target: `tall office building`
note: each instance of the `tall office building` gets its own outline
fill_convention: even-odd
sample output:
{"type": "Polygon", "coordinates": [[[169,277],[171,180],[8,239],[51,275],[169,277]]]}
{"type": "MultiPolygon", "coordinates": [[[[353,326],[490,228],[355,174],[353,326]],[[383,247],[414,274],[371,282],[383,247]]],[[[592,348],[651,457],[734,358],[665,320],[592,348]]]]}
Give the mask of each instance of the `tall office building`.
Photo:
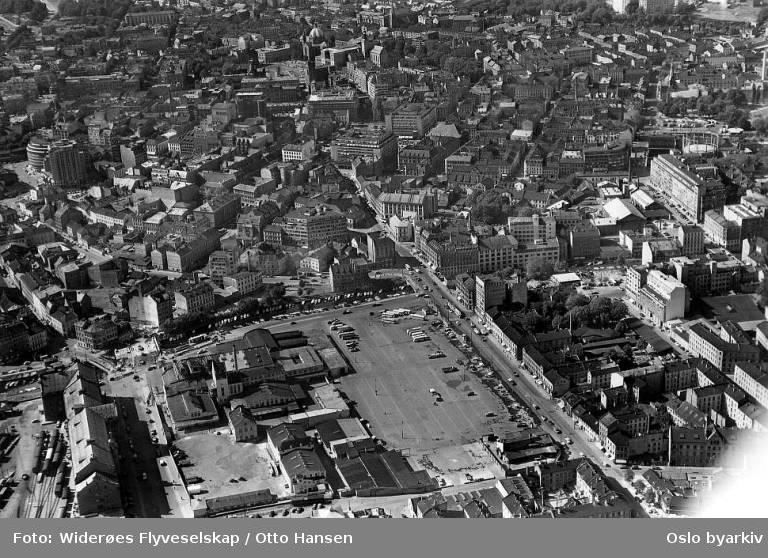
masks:
{"type": "Polygon", "coordinates": [[[392,132],[387,130],[383,126],[370,125],[366,126],[357,126],[346,132],[334,140],[331,145],[331,159],[336,162],[350,163],[357,159],[368,162],[378,170],[384,170],[396,167],[398,149],[397,138],[392,132]]]}
{"type": "Polygon", "coordinates": [[[79,186],[84,180],[87,174],[87,155],[74,141],[66,140],[62,140],[51,145],[46,164],[47,170],[52,174],[54,182],[57,186],[70,187],[79,186]]]}

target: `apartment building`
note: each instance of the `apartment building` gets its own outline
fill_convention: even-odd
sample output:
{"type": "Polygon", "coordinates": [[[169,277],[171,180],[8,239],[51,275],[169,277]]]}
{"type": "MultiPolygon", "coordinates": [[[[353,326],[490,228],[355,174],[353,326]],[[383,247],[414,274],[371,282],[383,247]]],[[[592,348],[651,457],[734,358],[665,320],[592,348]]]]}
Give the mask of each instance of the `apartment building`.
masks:
{"type": "Polygon", "coordinates": [[[79,321],[75,323],[75,334],[79,345],[84,348],[91,350],[99,350],[111,347],[118,340],[119,330],[117,324],[107,315],[103,316],[79,321]]]}
{"type": "Polygon", "coordinates": [[[725,187],[719,179],[712,177],[705,177],[698,173],[696,169],[685,165],[682,160],[673,155],[664,155],[656,156],[651,162],[650,179],[650,185],[657,192],[666,198],[670,205],[683,217],[693,223],[698,223],[703,221],[705,213],[711,209],[720,209],[725,203],[725,187]]]}
{"type": "Polygon", "coordinates": [[[310,161],[314,155],[315,143],[313,140],[309,140],[300,144],[288,144],[282,147],[282,159],[284,162],[295,161],[301,162],[310,161]]]}
{"type": "Polygon", "coordinates": [[[742,361],[755,363],[760,361],[760,353],[758,347],[751,344],[745,338],[734,342],[724,339],[703,323],[699,322],[689,328],[689,347],[692,355],[703,358],[724,374],[733,374],[737,362],[742,361]]]}
{"type": "Polygon", "coordinates": [[[768,373],[761,365],[751,362],[737,362],[734,367],[734,382],[761,405],[768,409],[768,373]]]}
{"type": "Polygon", "coordinates": [[[215,304],[213,289],[209,283],[196,283],[179,290],[175,294],[175,307],[178,312],[185,314],[204,312],[214,308],[215,304]]]}

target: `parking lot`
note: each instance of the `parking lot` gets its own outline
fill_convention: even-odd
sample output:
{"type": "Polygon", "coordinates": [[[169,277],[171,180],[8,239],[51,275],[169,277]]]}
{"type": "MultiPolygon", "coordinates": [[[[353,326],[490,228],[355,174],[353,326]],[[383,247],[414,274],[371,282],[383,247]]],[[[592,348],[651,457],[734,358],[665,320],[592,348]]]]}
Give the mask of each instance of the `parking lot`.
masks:
{"type": "Polygon", "coordinates": [[[197,497],[203,499],[266,489],[281,498],[289,495],[289,490],[285,488],[285,481],[280,475],[273,476],[266,444],[236,443],[226,434],[202,433],[181,438],[175,442],[175,447],[184,452],[185,458],[178,461],[182,465],[182,470],[188,485],[198,485],[204,492],[197,497]]]}
{"type": "Polygon", "coordinates": [[[356,405],[359,415],[368,421],[373,434],[393,448],[408,450],[405,454],[474,442],[484,435],[503,432],[514,428],[502,403],[481,381],[463,368],[466,358],[441,332],[429,325],[430,321],[402,318],[398,324],[386,324],[368,312],[355,312],[340,318],[344,323],[355,328],[360,337],[358,352],[351,352],[343,343],[339,344],[356,372],[343,378],[341,388],[356,405]],[[427,342],[413,343],[407,329],[419,327],[431,338],[427,342]],[[445,357],[429,359],[428,355],[441,350],[445,357]],[[458,370],[445,374],[442,369],[451,366],[458,370]]]}

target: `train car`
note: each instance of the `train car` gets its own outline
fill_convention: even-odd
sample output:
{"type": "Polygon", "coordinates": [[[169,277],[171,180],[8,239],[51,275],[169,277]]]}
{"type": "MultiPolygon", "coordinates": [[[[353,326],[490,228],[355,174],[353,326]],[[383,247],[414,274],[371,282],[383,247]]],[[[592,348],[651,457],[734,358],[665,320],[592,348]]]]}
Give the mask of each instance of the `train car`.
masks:
{"type": "Polygon", "coordinates": [[[46,450],[45,455],[41,469],[40,468],[41,473],[47,473],[50,469],[51,464],[51,460],[53,456],[54,448],[49,445],[46,450]]]}
{"type": "Polygon", "coordinates": [[[64,483],[62,487],[60,498],[65,502],[67,502],[69,495],[69,488],[68,484],[64,483]]]}
{"type": "Polygon", "coordinates": [[[64,518],[66,513],[66,501],[58,506],[54,515],[55,518],[64,518]]]}
{"type": "Polygon", "coordinates": [[[45,433],[41,433],[38,437],[33,455],[33,459],[32,472],[37,473],[40,467],[41,455],[43,455],[43,450],[45,433]]]}
{"type": "Polygon", "coordinates": [[[61,463],[56,473],[54,483],[54,493],[57,497],[61,496],[63,488],[63,481],[66,467],[64,463],[61,463]]]}
{"type": "MultiPolygon", "coordinates": [[[[62,437],[58,428],[51,433],[51,437],[49,443],[49,447],[53,449],[54,453],[58,445],[59,441],[62,437]]],[[[53,459],[53,454],[50,458],[53,459]]]]}
{"type": "Polygon", "coordinates": [[[64,456],[65,448],[65,444],[64,437],[60,436],[57,443],[55,448],[50,466],[51,468],[51,472],[55,471],[60,463],[61,463],[64,456]]]}

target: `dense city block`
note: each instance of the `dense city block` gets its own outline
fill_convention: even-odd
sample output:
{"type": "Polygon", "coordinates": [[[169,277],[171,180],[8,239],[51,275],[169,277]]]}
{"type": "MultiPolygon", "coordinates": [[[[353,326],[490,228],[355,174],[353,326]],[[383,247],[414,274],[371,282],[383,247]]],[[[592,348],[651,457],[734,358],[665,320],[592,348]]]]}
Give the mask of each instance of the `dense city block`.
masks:
{"type": "MultiPolygon", "coordinates": [[[[765,442],[768,408],[768,5],[765,0],[386,0],[0,0],[0,517],[690,517],[719,502],[719,488],[764,466],[747,449],[765,442]]],[[[306,534],[300,544],[335,544],[347,541],[306,534]]]]}

